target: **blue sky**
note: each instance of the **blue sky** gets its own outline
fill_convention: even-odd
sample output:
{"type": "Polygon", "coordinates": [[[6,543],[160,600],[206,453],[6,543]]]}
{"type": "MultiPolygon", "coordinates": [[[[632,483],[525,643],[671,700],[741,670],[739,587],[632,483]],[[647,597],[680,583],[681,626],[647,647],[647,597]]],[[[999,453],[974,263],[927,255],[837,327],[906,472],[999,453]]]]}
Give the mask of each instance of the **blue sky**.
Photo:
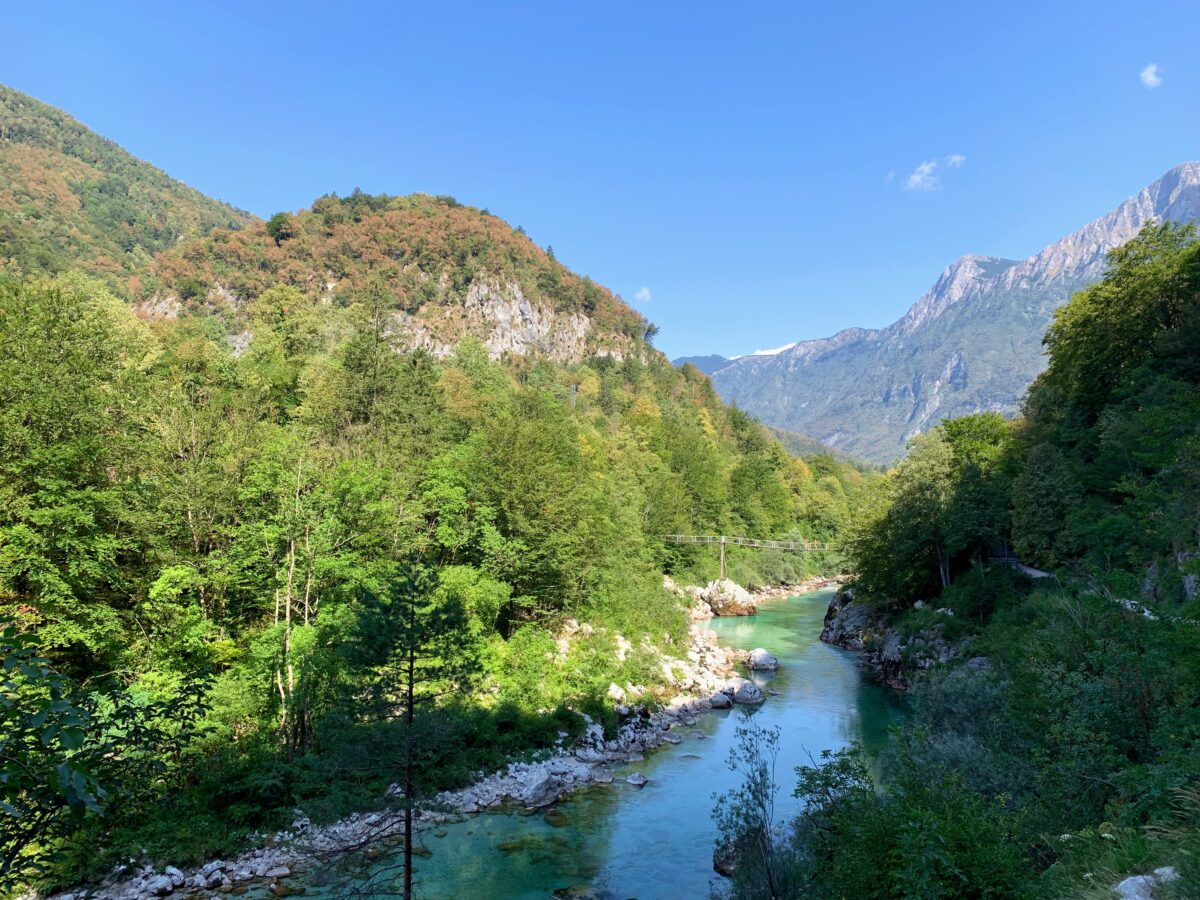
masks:
{"type": "Polygon", "coordinates": [[[615,289],[662,327],[657,344],[668,353],[740,353],[829,334],[848,325],[881,326],[899,317],[953,259],[968,251],[1021,258],[1107,210],[1181,161],[1200,158],[1200,3],[1061,2],[858,4],[495,3],[192,4],[12,4],[6,11],[1,81],[55,105],[196,188],[262,215],[302,207],[331,189],[451,194],[522,226],[568,265],[615,289]]]}

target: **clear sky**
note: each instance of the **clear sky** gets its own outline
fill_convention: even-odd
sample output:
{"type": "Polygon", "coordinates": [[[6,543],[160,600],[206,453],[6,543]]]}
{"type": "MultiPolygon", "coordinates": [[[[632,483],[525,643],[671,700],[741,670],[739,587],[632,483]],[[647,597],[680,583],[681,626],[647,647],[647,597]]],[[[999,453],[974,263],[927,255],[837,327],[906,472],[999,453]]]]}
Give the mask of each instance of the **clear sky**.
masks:
{"type": "Polygon", "coordinates": [[[1021,258],[1102,213],[1182,161],[1200,158],[1200,2],[829,3],[503,2],[243,3],[11,3],[5,8],[0,80],[56,106],[198,189],[261,215],[300,208],[328,191],[450,194],[519,224],[569,266],[613,288],[662,327],[657,344],[669,354],[740,353],[829,334],[848,325],[881,326],[897,318],[954,258],[968,251],[1021,258]]]}

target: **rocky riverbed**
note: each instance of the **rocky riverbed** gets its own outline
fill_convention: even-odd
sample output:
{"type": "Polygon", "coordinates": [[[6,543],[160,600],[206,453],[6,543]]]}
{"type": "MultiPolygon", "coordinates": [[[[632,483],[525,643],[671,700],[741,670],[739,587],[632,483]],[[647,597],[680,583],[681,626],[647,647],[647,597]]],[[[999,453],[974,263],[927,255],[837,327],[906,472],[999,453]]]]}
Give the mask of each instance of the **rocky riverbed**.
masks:
{"type": "MultiPolygon", "coordinates": [[[[682,657],[663,655],[662,676],[677,696],[657,708],[639,700],[650,693],[639,685],[609,686],[621,722],[615,734],[607,737],[601,725],[587,718],[583,735],[546,758],[514,762],[460,790],[443,792],[422,807],[418,815],[419,828],[430,829],[477,812],[515,807],[534,809],[549,806],[582,786],[613,783],[616,769],[641,760],[647,752],[682,741],[674,729],[696,725],[697,717],[715,708],[763,704],[766,695],[754,682],[736,675],[735,664],[747,662],[750,653],[722,647],[704,621],[720,610],[733,615],[752,615],[760,601],[814,587],[810,585],[751,593],[730,581],[721,581],[699,588],[669,588],[689,601],[692,617],[688,644],[682,657]]],[[[370,860],[401,840],[402,813],[392,810],[352,815],[326,826],[315,826],[297,809],[291,828],[260,837],[263,845],[229,860],[213,860],[191,869],[129,865],[116,870],[106,882],[83,893],[58,895],[52,900],[79,900],[84,896],[113,900],[143,900],[170,895],[257,894],[285,895],[291,892],[288,880],[341,856],[358,852],[370,860]]],[[[636,772],[624,778],[631,787],[646,785],[646,775],[636,772]]],[[[762,650],[754,664],[768,670],[775,659],[762,650]]],[[[564,628],[563,641],[587,626],[570,621],[564,628]]],[[[393,786],[388,799],[400,800],[399,787],[393,786]]]]}

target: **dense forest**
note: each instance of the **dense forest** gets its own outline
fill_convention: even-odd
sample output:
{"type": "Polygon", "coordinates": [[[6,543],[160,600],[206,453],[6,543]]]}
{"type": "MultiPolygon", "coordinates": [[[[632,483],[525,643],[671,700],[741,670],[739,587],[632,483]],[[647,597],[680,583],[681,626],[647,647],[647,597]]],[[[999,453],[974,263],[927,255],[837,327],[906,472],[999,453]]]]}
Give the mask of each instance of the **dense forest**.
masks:
{"type": "MultiPolygon", "coordinates": [[[[605,689],[612,683],[664,688],[660,654],[683,642],[687,615],[661,582],[665,572],[686,583],[715,578],[717,561],[710,549],[663,544],[659,534],[727,532],[831,539],[845,533],[872,477],[829,457],[791,458],[754,420],[722,404],[695,369],[676,370],[657,352],[559,365],[528,357],[494,360],[468,339],[445,361],[399,347],[388,325],[401,298],[378,278],[334,305],[286,284],[263,289],[233,318],[206,312],[147,321],[89,276],[68,274],[4,281],[0,294],[0,612],[8,621],[4,652],[11,675],[0,698],[0,717],[25,774],[0,786],[1,857],[8,882],[36,875],[49,884],[99,874],[119,856],[188,861],[228,850],[246,833],[288,822],[298,804],[317,820],[379,804],[396,771],[396,736],[411,726],[419,753],[419,791],[436,791],[580,729],[579,710],[614,721],[605,689]],[[416,639],[425,654],[427,702],[409,727],[398,715],[397,651],[416,639]],[[592,625],[563,646],[555,638],[568,617],[592,625]],[[419,607],[429,634],[404,632],[405,611],[419,607]],[[234,328],[252,333],[248,346],[230,339],[234,328]],[[615,653],[618,634],[632,643],[628,655],[615,653]]],[[[731,556],[732,576],[748,584],[794,580],[838,560],[748,552],[731,556]]]]}
{"type": "Polygon", "coordinates": [[[254,217],[205,196],[104,139],[62,111],[0,84],[0,273],[82,270],[102,278],[111,289],[123,294],[136,287],[156,253],[216,228],[233,229],[248,225],[254,217]]]}
{"type": "MultiPolygon", "coordinates": [[[[807,802],[805,814],[775,834],[773,853],[752,855],[737,877],[739,897],[1110,897],[1122,876],[1174,866],[1178,879],[1158,885],[1156,897],[1200,896],[1200,591],[1200,245],[1192,227],[1148,225],[1136,239],[1111,253],[1108,274],[1058,312],[1044,340],[1050,365],[1029,392],[1022,417],[1010,423],[988,412],[950,421],[918,438],[866,507],[851,542],[854,603],[870,605],[889,625],[866,637],[868,645],[897,638],[913,671],[912,714],[881,761],[854,747],[796,772],[795,792],[807,802]],[[957,649],[951,660],[917,673],[922,650],[937,641],[957,649]],[[990,559],[1012,555],[1053,575],[1034,579],[990,559]],[[874,787],[875,766],[882,766],[885,790],[874,787]]],[[[735,837],[762,833],[764,819],[744,802],[735,837]]]]}

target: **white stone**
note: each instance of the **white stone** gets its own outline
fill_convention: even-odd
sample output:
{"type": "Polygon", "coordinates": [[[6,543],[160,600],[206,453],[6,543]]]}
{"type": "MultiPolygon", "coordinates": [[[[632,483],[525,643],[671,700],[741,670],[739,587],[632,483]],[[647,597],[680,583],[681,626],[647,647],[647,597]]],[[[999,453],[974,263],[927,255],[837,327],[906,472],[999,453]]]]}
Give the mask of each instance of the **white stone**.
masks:
{"type": "Polygon", "coordinates": [[[1123,900],[1153,900],[1156,881],[1152,876],[1144,875],[1128,877],[1116,885],[1115,892],[1123,900]]]}
{"type": "Polygon", "coordinates": [[[778,661],[776,657],[763,648],[757,648],[749,652],[747,660],[747,665],[749,669],[763,671],[775,671],[778,667],[778,661]]]}

